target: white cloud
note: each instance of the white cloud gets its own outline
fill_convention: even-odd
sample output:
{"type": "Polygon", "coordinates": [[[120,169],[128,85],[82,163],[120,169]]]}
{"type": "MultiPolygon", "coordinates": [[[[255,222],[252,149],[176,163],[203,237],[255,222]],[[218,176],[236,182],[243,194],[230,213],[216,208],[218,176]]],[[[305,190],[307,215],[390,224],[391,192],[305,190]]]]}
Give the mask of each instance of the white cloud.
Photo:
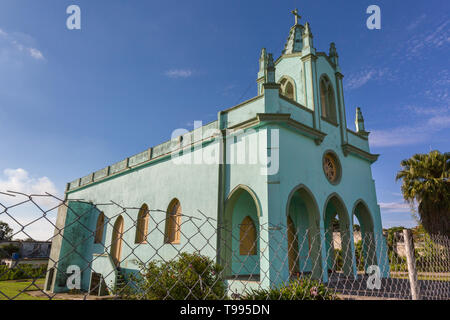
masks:
{"type": "Polygon", "coordinates": [[[403,127],[398,127],[390,129],[384,130],[372,130],[370,138],[370,145],[377,147],[388,147],[406,145],[411,145],[424,142],[429,139],[428,135],[425,135],[421,130],[416,127],[412,126],[407,126],[403,127]]]}
{"type": "Polygon", "coordinates": [[[344,81],[345,88],[348,90],[351,90],[359,88],[366,84],[366,83],[370,81],[382,79],[383,77],[387,75],[388,70],[385,68],[383,69],[368,69],[354,74],[349,76],[348,80],[344,81]]]}
{"type": "Polygon", "coordinates": [[[170,78],[187,78],[192,76],[193,75],[193,71],[189,69],[172,69],[165,72],[165,75],[170,78]]]}
{"type": "Polygon", "coordinates": [[[419,118],[416,124],[410,123],[410,125],[397,127],[384,130],[373,130],[370,139],[370,145],[378,147],[387,147],[407,145],[412,145],[425,142],[430,141],[433,135],[442,130],[450,128],[450,107],[443,107],[429,108],[413,106],[406,106],[405,110],[414,114],[419,118]]]}
{"type": "Polygon", "coordinates": [[[19,168],[17,169],[4,169],[2,178],[0,175],[0,192],[8,193],[10,191],[19,192],[28,195],[37,195],[32,197],[33,202],[26,196],[14,193],[9,193],[15,196],[10,196],[0,193],[0,220],[8,223],[13,230],[15,239],[24,239],[30,237],[37,240],[47,240],[51,238],[53,234],[54,226],[52,225],[56,222],[57,206],[62,202],[50,196],[38,196],[43,195],[47,192],[60,198],[59,193],[54,184],[48,177],[32,178],[26,170],[19,168]]]}
{"type": "Polygon", "coordinates": [[[414,29],[425,20],[426,16],[427,18],[426,14],[423,14],[420,16],[415,20],[409,24],[406,28],[406,29],[410,31],[414,29]]]}
{"type": "Polygon", "coordinates": [[[43,56],[42,52],[37,49],[33,48],[28,48],[29,51],[31,56],[36,59],[39,60],[44,60],[44,56],[43,56]]]}
{"type": "Polygon", "coordinates": [[[46,176],[38,178],[34,178],[30,177],[28,172],[21,168],[16,169],[6,169],[2,172],[7,179],[0,179],[0,191],[3,192],[10,191],[19,192],[27,194],[38,194],[42,195],[47,192],[54,195],[58,195],[59,194],[53,182],[46,176]]]}
{"type": "MultiPolygon", "coordinates": [[[[405,42],[405,46],[400,48],[400,52],[404,50],[404,55],[409,59],[411,59],[423,56],[426,49],[439,49],[450,43],[450,29],[448,26],[450,23],[446,18],[445,20],[437,23],[435,29],[431,25],[426,32],[418,32],[411,38],[405,42]],[[429,29],[433,29],[430,32],[429,29]]],[[[413,24],[412,27],[416,27],[413,24]]]]}
{"type": "Polygon", "coordinates": [[[379,203],[381,209],[385,212],[411,212],[411,207],[408,203],[402,202],[390,202],[386,203],[380,202],[382,203],[379,203]]]}
{"type": "Polygon", "coordinates": [[[3,54],[12,55],[16,55],[21,53],[25,53],[28,56],[34,59],[39,60],[46,60],[42,52],[36,48],[25,43],[22,43],[20,39],[32,38],[26,35],[20,36],[22,37],[18,37],[14,34],[11,34],[1,29],[0,30],[0,39],[4,41],[0,41],[0,48],[3,52],[3,54]]]}

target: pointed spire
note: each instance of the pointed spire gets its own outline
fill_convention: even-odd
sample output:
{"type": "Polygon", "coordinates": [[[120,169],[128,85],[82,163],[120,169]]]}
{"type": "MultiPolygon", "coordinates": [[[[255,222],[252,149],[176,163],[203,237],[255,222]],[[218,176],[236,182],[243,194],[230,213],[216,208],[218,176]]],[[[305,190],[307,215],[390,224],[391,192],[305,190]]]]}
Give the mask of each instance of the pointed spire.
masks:
{"type": "Polygon", "coordinates": [[[310,24],[307,22],[306,22],[303,34],[303,48],[306,49],[311,49],[311,51],[314,51],[313,42],[313,35],[311,31],[310,24]]]}
{"type": "Polygon", "coordinates": [[[307,37],[311,37],[311,38],[313,37],[310,26],[309,22],[306,22],[305,27],[304,36],[307,37]]]}
{"type": "Polygon", "coordinates": [[[258,78],[260,78],[264,76],[265,75],[265,71],[267,67],[267,55],[266,48],[262,48],[259,60],[259,67],[258,78]]]}
{"type": "Polygon", "coordinates": [[[298,9],[296,9],[291,12],[293,13],[295,17],[295,22],[293,26],[291,27],[288,38],[283,51],[282,50],[282,54],[290,54],[296,52],[301,52],[302,50],[302,37],[303,29],[304,29],[303,25],[299,24],[299,19],[301,19],[301,17],[298,13],[298,9]]]}
{"type": "Polygon", "coordinates": [[[364,122],[364,120],[360,107],[357,107],[356,110],[355,124],[357,133],[367,137],[369,134],[369,132],[365,131],[364,122]]]}
{"type": "Polygon", "coordinates": [[[266,48],[262,48],[261,50],[260,61],[263,60],[265,60],[267,57],[266,48]]]}
{"type": "Polygon", "coordinates": [[[270,52],[268,55],[267,72],[266,84],[267,83],[275,83],[275,67],[274,63],[273,56],[270,52]]]}

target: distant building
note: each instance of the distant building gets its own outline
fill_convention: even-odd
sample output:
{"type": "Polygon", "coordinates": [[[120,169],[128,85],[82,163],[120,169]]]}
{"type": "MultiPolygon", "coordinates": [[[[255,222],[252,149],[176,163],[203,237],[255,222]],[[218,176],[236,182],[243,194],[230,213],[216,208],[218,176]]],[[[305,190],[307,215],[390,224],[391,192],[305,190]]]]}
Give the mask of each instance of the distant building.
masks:
{"type": "Polygon", "coordinates": [[[32,241],[14,240],[9,241],[2,241],[0,244],[0,248],[10,245],[16,246],[19,250],[12,256],[7,258],[3,258],[0,262],[0,264],[7,265],[11,268],[19,264],[28,264],[37,266],[48,264],[48,261],[51,249],[51,241],[32,241]]]}

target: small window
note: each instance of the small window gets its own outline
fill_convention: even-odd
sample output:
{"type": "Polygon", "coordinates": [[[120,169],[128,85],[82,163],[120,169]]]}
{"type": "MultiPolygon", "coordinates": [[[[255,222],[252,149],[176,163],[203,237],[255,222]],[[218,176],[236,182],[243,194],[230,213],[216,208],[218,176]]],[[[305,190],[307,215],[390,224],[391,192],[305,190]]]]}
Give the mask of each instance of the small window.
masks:
{"type": "Polygon", "coordinates": [[[148,229],[149,211],[148,207],[145,203],[139,211],[138,215],[136,231],[135,243],[144,243],[147,241],[148,229]]]}
{"type": "Polygon", "coordinates": [[[320,91],[321,107],[322,117],[331,121],[332,122],[337,123],[335,97],[333,87],[328,77],[324,75],[321,77],[320,84],[320,91]]]}
{"type": "Polygon", "coordinates": [[[170,204],[167,211],[166,226],[166,243],[171,243],[176,244],[180,242],[181,224],[181,219],[182,211],[180,203],[176,198],[170,204]]]}
{"type": "Polygon", "coordinates": [[[293,80],[286,78],[288,77],[283,77],[280,82],[280,93],[284,96],[292,100],[295,100],[295,95],[294,84],[293,80]]]}
{"type": "Polygon", "coordinates": [[[252,219],[248,216],[243,219],[243,220],[240,226],[240,255],[257,255],[257,237],[256,228],[254,223],[252,219]]]}
{"type": "Polygon", "coordinates": [[[103,212],[101,212],[98,217],[96,225],[96,229],[95,234],[94,243],[101,243],[103,239],[104,223],[105,218],[103,212]]]}

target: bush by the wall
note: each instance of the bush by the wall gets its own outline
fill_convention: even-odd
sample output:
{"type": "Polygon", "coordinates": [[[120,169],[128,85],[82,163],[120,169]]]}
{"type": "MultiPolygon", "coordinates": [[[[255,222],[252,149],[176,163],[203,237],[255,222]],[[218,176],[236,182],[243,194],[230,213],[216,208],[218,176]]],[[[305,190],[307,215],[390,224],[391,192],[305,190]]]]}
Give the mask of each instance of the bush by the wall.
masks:
{"type": "Polygon", "coordinates": [[[139,276],[130,275],[130,279],[133,284],[133,290],[128,290],[123,295],[125,299],[171,300],[200,300],[208,299],[212,300],[225,298],[226,292],[226,287],[221,275],[222,268],[209,258],[196,253],[192,254],[185,253],[181,253],[177,260],[169,261],[152,261],[146,265],[141,265],[141,271],[139,276]]]}
{"type": "Polygon", "coordinates": [[[275,288],[269,289],[253,289],[244,294],[241,298],[243,300],[333,300],[337,299],[334,291],[328,288],[323,284],[316,280],[308,278],[295,280],[275,288]]]}

